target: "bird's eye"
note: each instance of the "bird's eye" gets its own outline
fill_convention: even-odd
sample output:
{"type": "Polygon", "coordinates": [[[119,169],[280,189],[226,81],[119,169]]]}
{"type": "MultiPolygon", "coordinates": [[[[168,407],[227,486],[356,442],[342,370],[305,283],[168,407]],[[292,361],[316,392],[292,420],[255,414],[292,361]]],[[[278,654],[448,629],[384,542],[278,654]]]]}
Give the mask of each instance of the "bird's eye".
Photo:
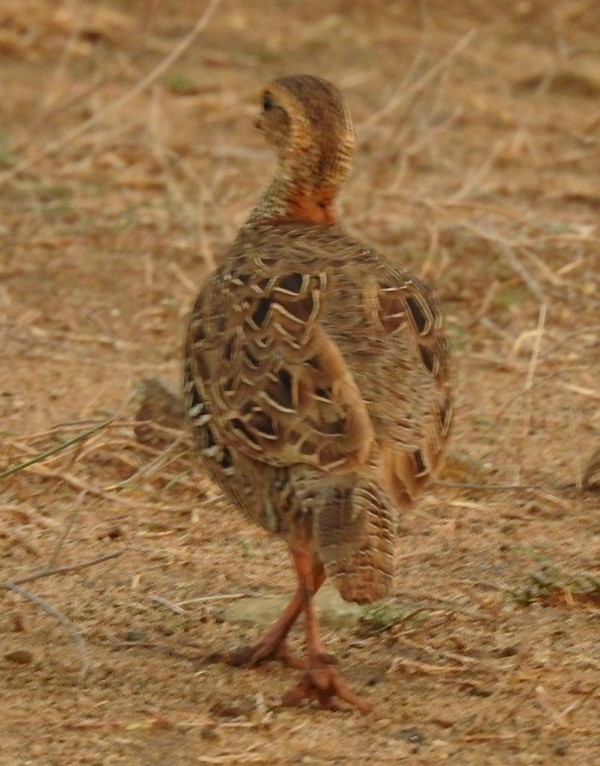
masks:
{"type": "Polygon", "coordinates": [[[265,111],[269,111],[273,109],[275,105],[275,104],[272,97],[269,93],[265,93],[263,97],[263,110],[265,111]]]}

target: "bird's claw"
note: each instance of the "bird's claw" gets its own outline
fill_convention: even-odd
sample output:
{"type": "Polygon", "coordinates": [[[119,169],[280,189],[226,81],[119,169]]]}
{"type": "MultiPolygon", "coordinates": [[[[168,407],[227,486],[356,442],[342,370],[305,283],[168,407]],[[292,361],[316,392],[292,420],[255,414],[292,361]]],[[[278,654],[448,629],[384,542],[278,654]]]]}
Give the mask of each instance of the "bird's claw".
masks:
{"type": "Polygon", "coordinates": [[[317,699],[322,707],[329,710],[336,710],[337,706],[332,698],[336,697],[359,709],[363,713],[369,712],[373,707],[349,689],[344,680],[333,665],[329,662],[321,660],[318,666],[308,670],[298,684],[292,689],[283,695],[281,702],[282,706],[296,706],[306,699],[317,699]]]}
{"type": "Polygon", "coordinates": [[[241,666],[254,667],[264,662],[271,660],[279,660],[288,666],[297,669],[307,669],[307,661],[293,655],[290,651],[286,639],[275,642],[273,641],[264,640],[252,646],[246,646],[225,655],[225,661],[234,666],[241,666]]]}

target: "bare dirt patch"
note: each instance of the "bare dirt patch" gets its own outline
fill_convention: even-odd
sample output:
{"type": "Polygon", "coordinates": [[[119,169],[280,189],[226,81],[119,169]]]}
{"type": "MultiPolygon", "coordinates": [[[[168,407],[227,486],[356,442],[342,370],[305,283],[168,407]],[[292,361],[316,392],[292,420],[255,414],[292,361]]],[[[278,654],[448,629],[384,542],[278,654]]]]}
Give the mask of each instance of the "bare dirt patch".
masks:
{"type": "Polygon", "coordinates": [[[199,2],[58,2],[4,0],[0,14],[0,172],[1,472],[25,465],[0,479],[1,578],[18,586],[2,590],[0,764],[326,763],[589,764],[600,762],[598,703],[600,696],[600,496],[598,470],[585,468],[600,442],[600,139],[600,13],[596,2],[457,3],[224,1],[182,56],[144,89],[137,87],[188,35],[207,6],[199,2]],[[220,621],[221,610],[242,595],[281,595],[293,587],[283,547],[221,504],[182,433],[154,430],[163,438],[142,445],[133,432],[139,382],[157,375],[178,381],[184,321],[199,283],[232,237],[273,170],[272,158],[251,126],[257,91],[274,76],[302,71],[326,76],[345,90],[356,122],[359,154],[339,211],[350,229],[433,284],[445,307],[457,373],[457,420],[451,453],[441,480],[401,523],[397,591],[389,603],[369,611],[358,626],[328,630],[328,648],[340,658],[347,680],[375,704],[373,714],[277,709],[277,697],[294,683],[293,673],[274,664],[250,672],[210,661],[214,652],[254,638],[258,629],[220,621]],[[44,567],[65,570],[29,580],[44,567]]]}

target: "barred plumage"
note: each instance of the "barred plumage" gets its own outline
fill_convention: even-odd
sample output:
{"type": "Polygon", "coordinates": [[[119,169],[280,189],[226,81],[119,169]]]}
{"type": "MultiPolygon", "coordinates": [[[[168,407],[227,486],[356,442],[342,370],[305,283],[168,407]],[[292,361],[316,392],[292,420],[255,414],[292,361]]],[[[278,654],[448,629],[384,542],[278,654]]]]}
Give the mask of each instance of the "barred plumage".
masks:
{"type": "Polygon", "coordinates": [[[334,694],[365,710],[368,706],[348,689],[323,651],[310,601],[327,574],[332,576],[346,599],[369,601],[385,596],[393,585],[396,510],[411,505],[440,464],[450,427],[452,410],[448,350],[435,297],[423,283],[347,233],[338,223],[331,204],[347,173],[353,144],[352,124],[341,95],[329,82],[308,75],[278,79],[265,89],[259,125],[278,154],[278,172],[219,267],[203,287],[194,306],[186,343],[185,389],[188,411],[206,467],[233,503],[266,528],[283,537],[289,547],[299,577],[298,591],[285,613],[258,645],[242,656],[251,665],[285,650],[285,636],[300,612],[306,613],[308,656],[306,676],[283,700],[291,704],[309,695],[330,708],[334,694]]]}

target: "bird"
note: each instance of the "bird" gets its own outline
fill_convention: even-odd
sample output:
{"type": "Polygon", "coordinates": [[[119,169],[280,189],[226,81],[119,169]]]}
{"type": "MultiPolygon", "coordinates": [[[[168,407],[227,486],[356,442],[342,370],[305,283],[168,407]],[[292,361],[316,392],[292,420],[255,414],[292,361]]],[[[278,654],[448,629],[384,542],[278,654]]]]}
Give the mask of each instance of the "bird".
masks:
{"type": "Polygon", "coordinates": [[[339,222],[334,201],[349,172],[354,146],[354,128],[348,108],[340,90],[324,78],[303,74],[277,78],[263,89],[256,125],[276,155],[276,173],[215,270],[205,280],[193,305],[185,341],[184,394],[186,411],[204,467],[232,505],[287,544],[297,579],[297,588],[289,604],[259,642],[234,654],[234,664],[252,666],[276,658],[303,672],[297,684],[281,696],[283,706],[315,701],[327,709],[338,709],[336,699],[367,713],[373,706],[348,686],[322,639],[312,599],[328,577],[345,599],[365,604],[388,596],[393,589],[396,527],[400,513],[412,505],[441,464],[452,423],[452,373],[447,338],[439,305],[430,287],[351,234],[339,222]],[[291,655],[287,635],[301,614],[304,618],[306,657],[291,655]]]}

